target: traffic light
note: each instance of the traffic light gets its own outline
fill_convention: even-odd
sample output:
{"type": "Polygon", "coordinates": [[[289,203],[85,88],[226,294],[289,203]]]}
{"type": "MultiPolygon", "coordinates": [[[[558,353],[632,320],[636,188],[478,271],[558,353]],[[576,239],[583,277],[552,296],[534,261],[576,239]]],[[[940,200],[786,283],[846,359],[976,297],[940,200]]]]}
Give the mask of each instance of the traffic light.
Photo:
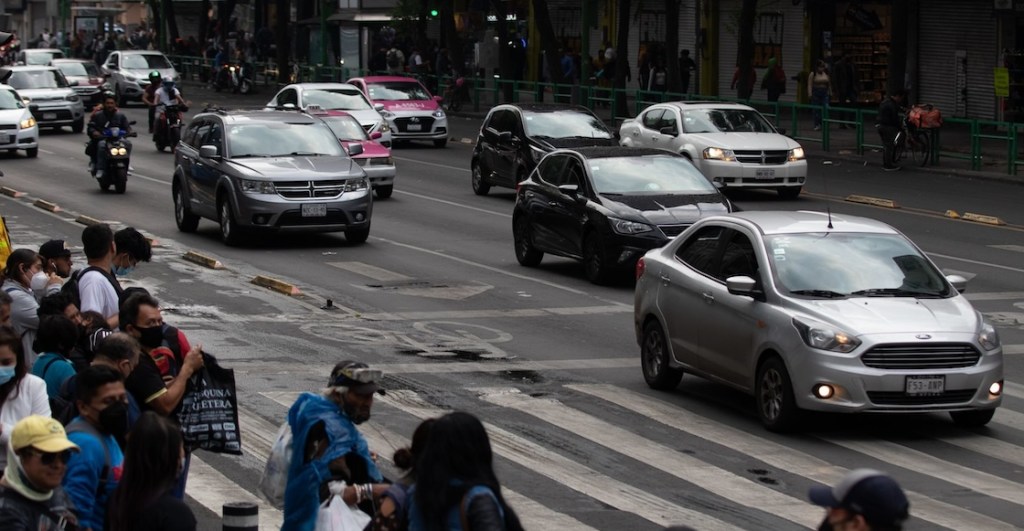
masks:
{"type": "Polygon", "coordinates": [[[436,9],[431,9],[430,12],[430,16],[432,17],[436,17],[439,15],[439,11],[436,9]]]}

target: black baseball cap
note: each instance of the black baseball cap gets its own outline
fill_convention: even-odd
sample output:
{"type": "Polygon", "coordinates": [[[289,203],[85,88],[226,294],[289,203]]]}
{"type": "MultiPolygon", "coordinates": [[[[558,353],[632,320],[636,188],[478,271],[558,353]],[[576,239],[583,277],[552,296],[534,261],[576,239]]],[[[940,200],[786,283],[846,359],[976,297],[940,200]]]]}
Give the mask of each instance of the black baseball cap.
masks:
{"type": "Polygon", "coordinates": [[[383,376],[382,370],[369,368],[367,364],[352,360],[345,360],[337,364],[332,371],[328,386],[333,387],[345,387],[357,394],[364,395],[376,393],[383,395],[385,391],[377,384],[383,376]]]}
{"type": "Polygon", "coordinates": [[[40,247],[38,254],[47,259],[53,259],[71,256],[72,252],[67,246],[65,240],[57,239],[47,241],[40,247]]]}
{"type": "Polygon", "coordinates": [[[904,492],[895,480],[883,472],[865,468],[851,471],[834,486],[813,486],[809,492],[809,500],[817,505],[828,508],[842,508],[863,516],[866,521],[873,526],[900,526],[909,516],[909,502],[904,492]]]}

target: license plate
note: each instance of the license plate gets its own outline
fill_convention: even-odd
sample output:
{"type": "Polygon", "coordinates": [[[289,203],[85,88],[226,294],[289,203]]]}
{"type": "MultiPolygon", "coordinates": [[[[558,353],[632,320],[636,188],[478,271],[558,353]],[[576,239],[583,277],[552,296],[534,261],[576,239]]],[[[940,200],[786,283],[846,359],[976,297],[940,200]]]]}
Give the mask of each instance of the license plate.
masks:
{"type": "Polygon", "coordinates": [[[327,213],[327,208],[326,204],[303,204],[301,207],[301,217],[326,217],[327,213]]]}
{"type": "Polygon", "coordinates": [[[755,169],[755,178],[771,178],[775,176],[775,169],[755,169]]]}
{"type": "Polygon", "coordinates": [[[422,129],[422,125],[420,124],[408,124],[407,126],[407,130],[410,131],[421,131],[422,129]]]}
{"type": "Polygon", "coordinates": [[[5,135],[0,135],[0,143],[7,144],[13,142],[15,138],[13,135],[9,135],[3,134],[5,135]]]}
{"type": "Polygon", "coordinates": [[[906,376],[905,391],[907,395],[914,396],[922,396],[939,395],[944,392],[945,377],[941,375],[936,376],[906,376]]]}
{"type": "Polygon", "coordinates": [[[43,113],[42,118],[44,120],[55,120],[57,117],[56,113],[43,113]]]}

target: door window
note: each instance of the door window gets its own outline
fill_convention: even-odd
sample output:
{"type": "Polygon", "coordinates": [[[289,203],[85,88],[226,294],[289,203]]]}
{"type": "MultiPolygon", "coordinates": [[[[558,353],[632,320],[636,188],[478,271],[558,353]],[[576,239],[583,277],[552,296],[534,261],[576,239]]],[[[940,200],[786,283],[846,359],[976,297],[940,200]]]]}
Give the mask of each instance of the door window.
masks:
{"type": "Polygon", "coordinates": [[[676,251],[676,257],[684,263],[698,271],[713,277],[718,265],[717,259],[725,228],[718,226],[709,226],[701,229],[687,239],[676,251]]]}
{"type": "Polygon", "coordinates": [[[212,145],[216,147],[219,154],[224,154],[223,141],[222,126],[218,123],[212,123],[204,140],[204,145],[212,145]]]}
{"type": "Polygon", "coordinates": [[[744,234],[733,231],[733,235],[725,246],[719,271],[715,276],[722,281],[735,276],[747,276],[759,281],[759,268],[754,248],[749,238],[744,234]]]}
{"type": "Polygon", "coordinates": [[[194,136],[195,142],[200,146],[207,145],[207,138],[211,125],[209,122],[202,122],[196,131],[194,136]]]}
{"type": "Polygon", "coordinates": [[[568,162],[568,157],[563,155],[557,155],[544,158],[539,166],[538,173],[540,179],[545,182],[554,186],[557,186],[556,182],[561,182],[568,162]]]}
{"type": "Polygon", "coordinates": [[[293,89],[289,89],[284,91],[280,94],[278,98],[277,105],[282,106],[288,104],[298,105],[298,99],[297,92],[293,89]]]}
{"type": "Polygon", "coordinates": [[[670,128],[670,134],[676,135],[679,132],[677,115],[674,111],[666,110],[663,114],[659,122],[658,130],[665,130],[665,128],[670,128]]]}
{"type": "Polygon", "coordinates": [[[205,122],[200,121],[198,122],[194,122],[190,124],[185,133],[182,140],[185,144],[190,146],[194,148],[198,147],[196,133],[201,125],[205,122]]]}
{"type": "Polygon", "coordinates": [[[504,132],[513,132],[513,126],[514,118],[511,112],[507,110],[500,110],[493,113],[489,126],[497,132],[499,133],[504,132]]]}
{"type": "Polygon", "coordinates": [[[644,127],[649,129],[658,130],[661,119],[666,110],[663,109],[654,109],[645,113],[642,120],[644,127]]]}

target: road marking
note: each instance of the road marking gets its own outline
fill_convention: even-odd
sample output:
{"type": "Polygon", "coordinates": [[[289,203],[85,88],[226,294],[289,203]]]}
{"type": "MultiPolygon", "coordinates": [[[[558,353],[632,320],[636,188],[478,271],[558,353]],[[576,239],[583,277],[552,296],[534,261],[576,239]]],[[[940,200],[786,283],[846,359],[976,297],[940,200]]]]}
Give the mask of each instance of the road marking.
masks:
{"type": "Polygon", "coordinates": [[[431,201],[468,210],[511,219],[513,215],[503,212],[496,212],[492,210],[488,210],[483,208],[475,207],[460,203],[420,194],[397,189],[393,191],[400,194],[431,201]]]}
{"type": "MultiPolygon", "coordinates": [[[[774,467],[826,485],[835,484],[848,470],[795,449],[735,428],[730,427],[689,411],[680,406],[607,384],[571,384],[564,387],[597,398],[653,420],[671,428],[735,450],[774,467]]],[[[966,529],[980,526],[986,529],[1013,529],[1008,524],[968,510],[930,498],[922,494],[908,491],[915,517],[952,529],[966,529]]]]}
{"type": "Polygon", "coordinates": [[[170,181],[166,181],[136,173],[132,172],[128,174],[130,178],[137,178],[168,186],[171,186],[172,183],[170,181]]]}
{"type": "Polygon", "coordinates": [[[343,270],[367,277],[382,282],[390,282],[412,280],[411,277],[361,262],[327,262],[327,265],[343,270]]]}
{"type": "Polygon", "coordinates": [[[1024,354],[1024,344],[1011,344],[1009,345],[1003,345],[1003,355],[1017,355],[1024,354]]]}
{"type": "Polygon", "coordinates": [[[1024,253],[1024,246],[1018,245],[990,245],[989,247],[997,249],[1024,253]]]}
{"type": "Polygon", "coordinates": [[[963,293],[963,296],[970,301],[1004,300],[1024,299],[1024,292],[1016,291],[1009,291],[1007,292],[971,292],[963,293]]]}
{"type": "Polygon", "coordinates": [[[996,411],[995,416],[992,422],[1014,429],[1021,431],[1024,431],[1024,414],[1019,413],[1006,407],[999,407],[996,411]]]}
{"type": "Polygon", "coordinates": [[[743,500],[743,505],[768,511],[776,516],[804,526],[812,528],[822,520],[819,512],[813,509],[809,502],[774,490],[699,459],[645,438],[605,421],[570,408],[557,400],[533,398],[513,388],[475,389],[484,401],[525,413],[642,463],[656,463],[661,470],[693,485],[729,500],[743,500]]]}
{"type": "Polygon", "coordinates": [[[192,498],[219,516],[225,503],[242,501],[255,503],[259,505],[260,529],[279,529],[283,521],[283,513],[270,505],[265,501],[236,484],[200,458],[197,454],[192,454],[189,476],[185,492],[192,498]]]}
{"type": "Polygon", "coordinates": [[[598,315],[632,313],[633,305],[621,304],[613,305],[549,308],[505,309],[457,310],[449,310],[414,312],[394,312],[374,314],[362,314],[365,319],[374,321],[460,319],[497,318],[524,318],[541,317],[553,315],[568,316],[598,315]]]}
{"type": "MultiPolygon", "coordinates": [[[[436,362],[422,363],[389,363],[382,366],[386,374],[442,374],[465,373],[487,373],[521,371],[572,371],[634,368],[638,366],[638,359],[630,358],[578,359],[540,361],[500,361],[440,363],[436,362]]],[[[330,373],[330,369],[320,369],[300,364],[284,366],[281,362],[269,362],[244,358],[230,359],[231,366],[237,370],[263,374],[306,374],[326,379],[330,373]]],[[[189,330],[190,338],[193,332],[189,330]]]]}
{"type": "Polygon", "coordinates": [[[925,251],[929,256],[975,264],[993,268],[1006,270],[1020,273],[1024,273],[1024,269],[1000,265],[987,262],[958,257],[925,251]]]}
{"type": "Polygon", "coordinates": [[[1004,393],[1011,396],[1024,399],[1024,385],[1011,382],[1004,381],[1004,393]]]}
{"type": "Polygon", "coordinates": [[[52,151],[46,150],[42,148],[39,148],[38,151],[45,154],[52,155],[56,155],[56,153],[52,151]]]}
{"type": "Polygon", "coordinates": [[[391,157],[395,160],[415,163],[419,164],[464,172],[471,173],[471,170],[467,168],[448,165],[424,161],[415,159],[411,159],[402,157],[395,157],[391,157]]]}

